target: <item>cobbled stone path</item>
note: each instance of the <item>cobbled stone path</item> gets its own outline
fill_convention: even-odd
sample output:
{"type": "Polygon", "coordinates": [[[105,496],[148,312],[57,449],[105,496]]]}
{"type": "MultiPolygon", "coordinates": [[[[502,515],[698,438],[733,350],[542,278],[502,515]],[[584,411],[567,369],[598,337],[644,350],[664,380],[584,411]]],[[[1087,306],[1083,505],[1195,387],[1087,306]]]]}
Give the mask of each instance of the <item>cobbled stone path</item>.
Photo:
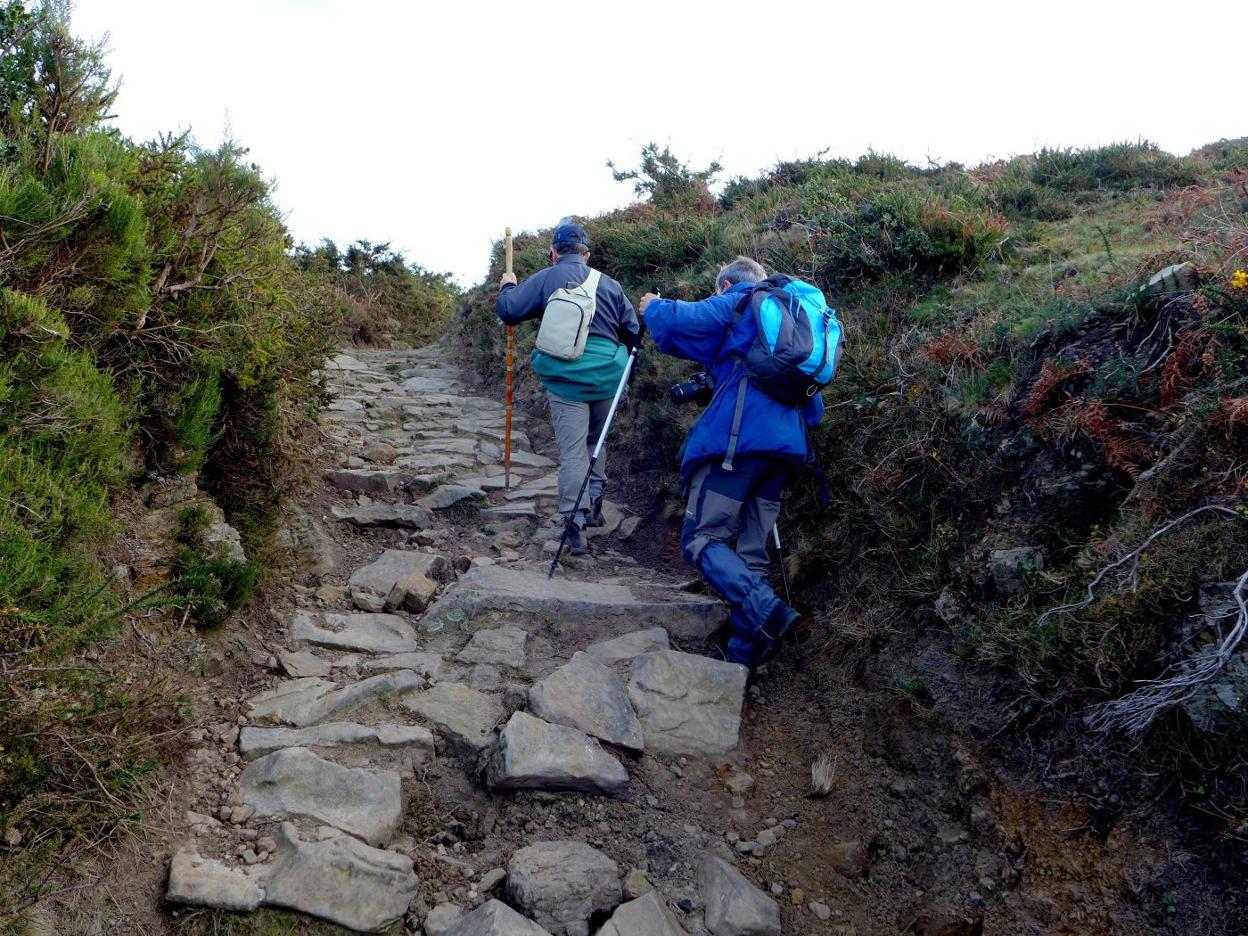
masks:
{"type": "Polygon", "coordinates": [[[357,931],[441,934],[605,934],[780,933],[775,903],[730,867],[731,854],[688,863],[688,879],[702,882],[693,907],[622,868],[588,842],[544,841],[535,823],[527,847],[491,846],[488,828],[474,850],[416,841],[404,830],[414,808],[449,813],[457,804],[430,802],[429,770],[461,771],[461,789],[501,807],[520,790],[565,797],[592,820],[594,800],[666,809],[652,782],[644,796],[633,781],[643,759],[668,765],[675,776],[693,760],[715,758],[737,747],[746,682],[745,670],[701,654],[704,639],[725,620],[725,608],[633,563],[616,549],[639,522],[616,504],[593,540],[596,559],[570,561],[550,582],[545,574],[558,528],[553,459],[530,448],[523,416],[516,415],[511,490],[503,485],[503,404],[473,393],[450,352],[438,346],[417,351],[354,351],[334,358],[328,373],[334,401],[323,417],[340,462],[323,468],[340,501],[322,520],[331,540],[384,534],[372,556],[301,589],[299,602],[281,612],[288,625],[271,687],[245,700],[238,723],[213,735],[233,750],[228,782],[190,819],[192,831],[171,860],[168,902],[249,911],[264,906],[292,909],[357,931]],[[474,883],[464,900],[438,902],[417,870],[422,846],[474,883]],[[485,531],[490,555],[463,548],[470,531],[485,531]],[[473,855],[505,855],[507,867],[476,866],[473,855]]]}

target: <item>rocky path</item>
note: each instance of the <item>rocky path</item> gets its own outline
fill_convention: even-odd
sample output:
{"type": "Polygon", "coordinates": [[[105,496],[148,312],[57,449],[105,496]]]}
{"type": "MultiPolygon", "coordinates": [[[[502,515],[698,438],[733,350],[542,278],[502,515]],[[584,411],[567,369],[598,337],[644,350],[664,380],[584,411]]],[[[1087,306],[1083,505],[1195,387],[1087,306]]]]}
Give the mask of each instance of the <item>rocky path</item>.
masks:
{"type": "Polygon", "coordinates": [[[721,603],[681,588],[676,571],[644,570],[618,550],[640,521],[610,504],[607,527],[593,532],[594,558],[573,560],[549,582],[545,573],[558,528],[553,460],[532,450],[518,416],[511,491],[505,489],[502,463],[503,411],[499,401],[474,395],[446,350],[352,352],[333,361],[327,426],[339,464],[325,468],[335,499],[309,529],[327,529],[334,556],[294,585],[295,603],[279,613],[283,630],[272,642],[267,687],[241,702],[236,720],[213,727],[203,758],[225,757],[225,774],[196,786],[189,835],[172,856],[166,901],[248,912],[262,906],[292,909],[354,930],[423,932],[432,936],[780,934],[783,885],[755,886],[751,869],[798,822],[769,816],[750,837],[706,831],[693,790],[707,790],[708,802],[745,793],[754,780],[739,770],[746,671],[703,655],[705,638],[726,618],[721,603]]]}

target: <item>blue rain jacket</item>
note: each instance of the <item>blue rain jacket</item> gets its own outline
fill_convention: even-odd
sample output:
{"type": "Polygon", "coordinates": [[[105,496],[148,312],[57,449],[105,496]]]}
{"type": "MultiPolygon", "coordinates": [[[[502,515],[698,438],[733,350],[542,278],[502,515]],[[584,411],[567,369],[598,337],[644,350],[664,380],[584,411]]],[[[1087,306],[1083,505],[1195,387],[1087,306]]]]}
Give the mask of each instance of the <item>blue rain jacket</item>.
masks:
{"type": "MultiPolygon", "coordinates": [[[[744,377],[740,362],[757,335],[753,315],[735,315],[739,306],[746,313],[745,304],[753,289],[752,284],[736,284],[723,294],[697,302],[660,299],[652,301],[643,317],[657,346],[663,353],[698,362],[713,377],[715,389],[712,401],[688,435],[681,470],[685,479],[700,465],[712,459],[722,459],[727,450],[738,393],[738,384],[744,377]]],[[[806,428],[819,424],[825,410],[821,394],[815,396],[799,410],[778,402],[754,386],[747,386],[736,456],[768,454],[802,465],[812,458],[806,428]]]]}

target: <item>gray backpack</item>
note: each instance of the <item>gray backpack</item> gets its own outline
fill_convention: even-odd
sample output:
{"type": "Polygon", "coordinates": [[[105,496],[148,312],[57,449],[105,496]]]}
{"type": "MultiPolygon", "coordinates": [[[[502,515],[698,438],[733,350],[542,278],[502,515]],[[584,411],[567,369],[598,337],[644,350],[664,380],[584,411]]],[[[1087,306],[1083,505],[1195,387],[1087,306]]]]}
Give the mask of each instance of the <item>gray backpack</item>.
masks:
{"type": "Polygon", "coordinates": [[[581,285],[560,288],[551,295],[545,307],[535,346],[542,353],[559,360],[568,361],[578,360],[583,354],[588,336],[588,331],[596,310],[596,292],[601,276],[599,271],[591,269],[587,278],[581,285]]]}

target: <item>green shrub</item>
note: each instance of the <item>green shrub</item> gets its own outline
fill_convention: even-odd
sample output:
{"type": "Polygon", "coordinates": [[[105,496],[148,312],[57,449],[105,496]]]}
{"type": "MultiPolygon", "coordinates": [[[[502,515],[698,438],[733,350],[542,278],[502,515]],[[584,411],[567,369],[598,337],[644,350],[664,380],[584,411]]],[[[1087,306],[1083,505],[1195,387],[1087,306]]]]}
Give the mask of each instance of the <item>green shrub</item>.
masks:
{"type": "Polygon", "coordinates": [[[1143,141],[1137,143],[1120,143],[1093,149],[1044,149],[1031,160],[1031,182],[1063,192],[1074,192],[1102,188],[1125,190],[1142,187],[1168,188],[1195,184],[1200,178],[1194,161],[1176,157],[1159,149],[1155,144],[1143,141]]]}

